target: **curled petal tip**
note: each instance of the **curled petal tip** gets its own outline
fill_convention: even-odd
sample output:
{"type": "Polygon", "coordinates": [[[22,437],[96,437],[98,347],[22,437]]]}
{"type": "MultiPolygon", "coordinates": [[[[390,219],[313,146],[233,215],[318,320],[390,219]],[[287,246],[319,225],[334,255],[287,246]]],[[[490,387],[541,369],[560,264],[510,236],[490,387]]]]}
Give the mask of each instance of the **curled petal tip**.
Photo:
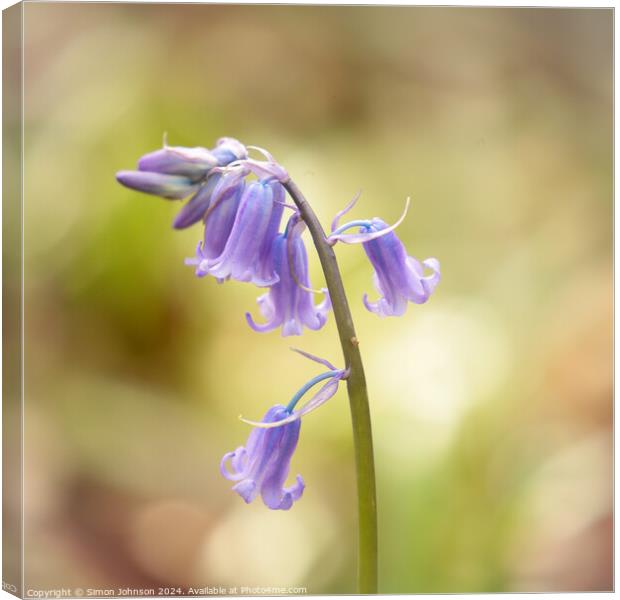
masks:
{"type": "MultiPolygon", "coordinates": [[[[363,243],[385,236],[395,230],[404,220],[408,212],[410,204],[410,198],[407,197],[404,210],[400,218],[392,225],[379,230],[370,231],[354,234],[347,234],[343,232],[347,228],[347,225],[343,225],[340,229],[343,233],[333,233],[328,236],[327,241],[332,245],[337,241],[341,241],[348,244],[363,243]]],[[[373,219],[373,221],[369,221],[366,226],[370,226],[377,221],[373,219]]],[[[351,227],[358,225],[358,222],[352,222],[351,227]]]]}
{"type": "Polygon", "coordinates": [[[262,154],[269,162],[275,163],[275,159],[274,159],[272,154],[265,149],[261,147],[253,145],[248,145],[247,148],[256,150],[262,154]]]}
{"type": "Polygon", "coordinates": [[[261,178],[273,178],[282,183],[286,183],[289,179],[288,173],[282,166],[275,162],[269,161],[262,161],[248,158],[246,159],[242,159],[230,164],[230,167],[240,167],[244,168],[261,178]]]}
{"type": "Polygon", "coordinates": [[[292,413],[287,417],[277,421],[267,422],[261,422],[250,420],[245,418],[241,415],[239,415],[239,420],[249,425],[262,429],[270,429],[279,427],[293,422],[300,419],[300,415],[297,413],[292,413]]]}
{"type": "MultiPolygon", "coordinates": [[[[358,190],[351,201],[342,210],[337,213],[332,222],[330,231],[334,232],[338,227],[340,219],[353,208],[361,196],[362,190],[358,190]]],[[[329,245],[336,244],[334,243],[329,245]]]]}

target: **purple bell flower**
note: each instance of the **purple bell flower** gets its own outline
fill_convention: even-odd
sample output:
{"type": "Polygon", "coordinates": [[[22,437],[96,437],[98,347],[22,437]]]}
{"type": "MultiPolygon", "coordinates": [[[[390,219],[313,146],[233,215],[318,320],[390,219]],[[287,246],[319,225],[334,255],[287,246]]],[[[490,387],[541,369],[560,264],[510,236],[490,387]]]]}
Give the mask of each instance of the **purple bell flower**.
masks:
{"type": "MultiPolygon", "coordinates": [[[[197,276],[209,274],[221,281],[231,278],[239,281],[250,282],[262,287],[274,284],[279,280],[271,264],[270,253],[262,251],[277,231],[282,213],[282,204],[273,200],[278,198],[280,185],[276,180],[261,180],[246,184],[236,211],[229,207],[227,213],[222,206],[221,218],[229,221],[234,211],[234,221],[230,229],[222,225],[217,228],[210,226],[211,215],[206,216],[205,243],[198,246],[195,258],[186,259],[186,264],[195,265],[197,276]],[[211,244],[211,229],[219,243],[211,244]],[[221,242],[226,238],[224,246],[220,251],[221,242]],[[219,250],[219,254],[213,255],[215,249],[219,250]]],[[[238,172],[239,181],[238,185],[243,185],[244,169],[237,171],[229,171],[230,177],[238,172]]],[[[218,206],[229,202],[224,193],[218,201],[218,206]]],[[[216,209],[214,200],[212,205],[214,213],[216,209]]],[[[232,189],[239,189],[233,185],[232,189]]]]}
{"type": "Polygon", "coordinates": [[[173,200],[180,200],[192,195],[191,199],[176,216],[173,226],[178,229],[187,227],[202,219],[210,204],[211,197],[221,176],[214,171],[231,163],[248,158],[246,146],[232,138],[221,138],[213,150],[200,147],[191,148],[176,146],[168,146],[164,139],[164,147],[143,156],[138,160],[138,171],[119,171],[116,176],[119,183],[135,190],[173,200]]]}
{"type": "MultiPolygon", "coordinates": [[[[231,481],[237,482],[232,489],[240,495],[248,504],[260,493],[266,506],[274,510],[289,510],[292,504],[302,496],[305,485],[302,477],[297,475],[295,483],[289,487],[284,487],[290,468],[290,462],[298,441],[301,423],[297,420],[284,426],[271,429],[256,428],[251,432],[246,445],[224,455],[220,467],[222,475],[231,481]],[[232,472],[227,469],[226,464],[229,459],[231,462],[232,472]]],[[[265,414],[262,423],[270,423],[281,420],[290,415],[284,405],[275,405],[265,414]]]]}
{"type": "MultiPolygon", "coordinates": [[[[238,186],[230,189],[225,196],[225,201],[214,203],[213,207],[205,221],[204,238],[198,245],[196,251],[196,258],[185,258],[185,264],[195,266],[195,276],[202,277],[208,275],[210,262],[218,258],[224,250],[232,229],[245,187],[245,183],[241,180],[238,186]]],[[[223,283],[227,278],[218,278],[218,283],[223,283]]]]}
{"type": "MultiPolygon", "coordinates": [[[[417,304],[425,303],[429,298],[440,280],[440,265],[438,260],[434,258],[426,259],[421,263],[413,257],[407,255],[406,249],[395,233],[391,232],[385,236],[363,243],[363,247],[375,270],[373,278],[374,285],[381,296],[376,302],[370,302],[364,293],[363,301],[367,309],[381,317],[390,316],[400,316],[406,312],[408,300],[417,304]],[[431,273],[425,276],[423,267],[430,269],[431,273]]],[[[367,231],[372,232],[385,230],[389,226],[380,219],[373,218],[367,231]]]]}
{"type": "Polygon", "coordinates": [[[322,289],[321,293],[325,294],[325,300],[315,307],[313,299],[314,290],[310,288],[307,253],[301,235],[305,226],[296,212],[288,222],[285,232],[276,236],[272,243],[272,252],[273,268],[279,279],[277,283],[273,284],[267,293],[259,297],[257,301],[261,313],[267,322],[263,324],[256,324],[250,314],[246,312],[246,319],[251,328],[258,332],[266,332],[282,326],[282,336],[302,335],[304,326],[316,331],[325,324],[331,304],[327,289],[322,289]]]}
{"type": "Polygon", "coordinates": [[[434,258],[425,259],[422,263],[407,254],[405,247],[393,231],[402,221],[406,215],[409,205],[408,201],[404,212],[398,222],[389,227],[383,220],[376,218],[369,220],[357,220],[338,227],[339,218],[352,208],[357,198],[337,215],[332,224],[332,232],[328,238],[329,242],[361,243],[375,270],[373,278],[374,285],[381,296],[376,302],[370,302],[366,293],[362,299],[367,309],[381,317],[390,316],[401,316],[406,312],[408,300],[419,305],[427,301],[435,289],[441,278],[439,261],[434,258]],[[353,227],[360,227],[357,234],[347,234],[343,232],[353,227]],[[431,271],[429,275],[424,275],[424,266],[431,271]]]}
{"type": "Polygon", "coordinates": [[[269,280],[273,279],[275,271],[273,265],[273,260],[272,256],[273,248],[273,243],[278,234],[279,229],[284,209],[285,199],[285,189],[278,181],[273,180],[268,183],[272,189],[273,197],[273,206],[269,223],[260,248],[256,268],[256,274],[259,280],[269,280]]]}
{"type": "Polygon", "coordinates": [[[208,260],[213,260],[219,257],[224,250],[233,227],[240,203],[246,187],[245,181],[241,177],[235,181],[227,181],[228,177],[224,175],[215,192],[213,202],[204,220],[204,241],[202,247],[202,256],[208,260]]]}
{"type": "Polygon", "coordinates": [[[301,475],[297,475],[295,483],[289,487],[284,487],[290,470],[290,463],[298,442],[301,424],[301,417],[322,405],[336,393],[340,381],[346,377],[346,371],[337,369],[329,362],[300,351],[296,351],[308,358],[327,366],[330,370],[310,380],[295,394],[288,406],[276,405],[267,411],[261,422],[242,420],[255,427],[250,434],[246,445],[224,455],[220,465],[220,471],[226,479],[236,482],[232,489],[240,495],[246,503],[250,503],[260,494],[266,506],[273,510],[288,510],[303,494],[305,484],[301,475]],[[329,380],[301,410],[294,410],[295,406],[310,388],[325,379],[329,380]],[[231,470],[227,469],[229,460],[231,470]]]}

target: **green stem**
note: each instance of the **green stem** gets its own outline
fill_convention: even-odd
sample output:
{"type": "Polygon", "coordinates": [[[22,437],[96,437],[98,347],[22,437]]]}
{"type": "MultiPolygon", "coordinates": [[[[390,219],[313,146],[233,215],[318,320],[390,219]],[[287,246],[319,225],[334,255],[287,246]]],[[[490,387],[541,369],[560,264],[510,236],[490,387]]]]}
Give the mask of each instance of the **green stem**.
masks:
{"type": "Polygon", "coordinates": [[[345,367],[350,368],[350,374],[347,380],[347,385],[353,429],[356,464],[359,530],[358,539],[358,594],[377,594],[377,532],[376,491],[371,423],[367,389],[361,356],[352,318],[339,269],[332,246],[328,244],[322,227],[315,213],[295,183],[289,179],[284,185],[298,208],[302,217],[310,232],[320,260],[330,295],[345,362],[345,367]]]}

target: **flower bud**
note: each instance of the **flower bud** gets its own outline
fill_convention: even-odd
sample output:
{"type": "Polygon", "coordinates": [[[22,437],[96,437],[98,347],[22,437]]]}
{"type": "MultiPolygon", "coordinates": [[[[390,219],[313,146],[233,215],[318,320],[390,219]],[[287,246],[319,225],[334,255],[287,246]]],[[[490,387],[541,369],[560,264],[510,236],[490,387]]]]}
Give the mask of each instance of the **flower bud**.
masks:
{"type": "Polygon", "coordinates": [[[151,172],[139,171],[119,171],[116,175],[117,181],[123,185],[129,188],[146,193],[156,195],[168,199],[176,200],[185,198],[196,190],[198,186],[192,183],[192,181],[186,177],[151,172]]]}
{"type": "Polygon", "coordinates": [[[218,160],[220,166],[224,166],[234,161],[247,158],[248,154],[247,149],[243,144],[234,138],[224,137],[219,139],[215,148],[211,152],[218,160]]]}
{"type": "Polygon", "coordinates": [[[215,173],[209,177],[196,193],[181,209],[177,214],[173,222],[174,229],[184,229],[203,219],[210,205],[213,192],[221,178],[220,174],[215,173]]]}
{"type": "Polygon", "coordinates": [[[219,164],[218,158],[205,148],[199,147],[190,148],[182,147],[165,146],[164,148],[149,153],[139,158],[138,167],[140,171],[155,172],[165,174],[185,176],[193,181],[198,181],[204,178],[210,169],[219,164]]]}

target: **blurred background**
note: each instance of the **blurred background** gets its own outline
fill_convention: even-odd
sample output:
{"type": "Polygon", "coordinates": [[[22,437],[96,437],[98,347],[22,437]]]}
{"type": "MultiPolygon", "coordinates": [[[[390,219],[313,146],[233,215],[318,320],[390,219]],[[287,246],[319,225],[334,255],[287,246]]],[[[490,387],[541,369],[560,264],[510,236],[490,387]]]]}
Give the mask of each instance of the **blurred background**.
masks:
{"type": "MultiPolygon", "coordinates": [[[[25,547],[26,587],[301,586],[311,593],[352,593],[355,588],[355,488],[350,420],[345,389],[304,421],[291,475],[301,472],[307,484],[305,495],[289,512],[270,511],[258,500],[247,507],[218,472],[221,455],[244,443],[250,430],[237,415],[259,418],[274,403],[284,402],[319,369],[288,351],[291,344],[341,363],[333,317],[322,331],[288,339],[251,331],[243,318],[261,291],[249,285],[200,280],[183,263],[201,237],[200,227],[174,232],[170,222],[181,205],[131,191],[115,183],[115,171],[134,167],[139,156],[161,146],[164,131],[172,145],[211,147],[223,135],[269,148],[304,191],[325,224],[361,189],[353,218],[379,216],[393,223],[410,195],[413,207],[398,232],[412,256],[441,260],[443,280],[428,305],[411,305],[405,317],[382,320],[364,309],[360,297],[371,288],[372,269],[360,247],[337,247],[367,370],[375,435],[380,531],[380,590],[384,593],[608,590],[612,588],[612,10],[78,4],[30,3],[25,5],[25,547]]],[[[5,271],[6,297],[18,300],[19,277],[5,271]]],[[[311,250],[312,284],[323,285],[317,258],[311,250]]]]}

